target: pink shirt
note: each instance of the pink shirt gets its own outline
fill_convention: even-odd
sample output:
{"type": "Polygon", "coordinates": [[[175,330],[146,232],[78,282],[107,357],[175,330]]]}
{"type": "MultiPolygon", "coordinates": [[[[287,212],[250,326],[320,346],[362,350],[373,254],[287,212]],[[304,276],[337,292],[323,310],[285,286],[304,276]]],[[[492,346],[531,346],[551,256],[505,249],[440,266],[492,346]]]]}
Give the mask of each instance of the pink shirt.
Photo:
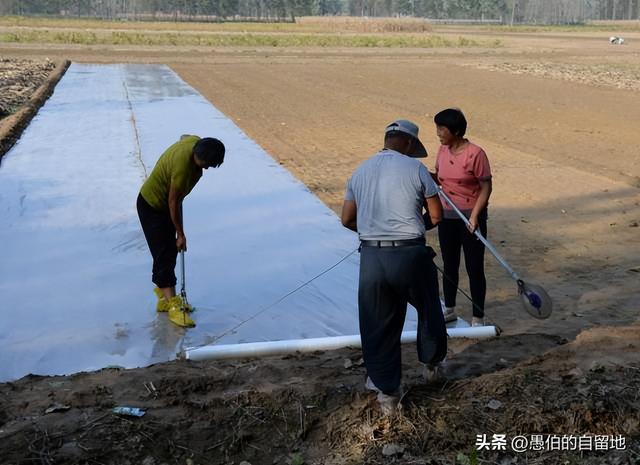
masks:
{"type": "MultiPolygon", "coordinates": [[[[479,181],[491,179],[491,171],[487,156],[483,149],[473,143],[469,142],[461,152],[452,154],[448,146],[443,145],[439,148],[435,167],[439,182],[444,190],[462,212],[469,217],[479,197],[480,191],[480,185],[479,181]]],[[[445,200],[443,200],[444,218],[459,218],[445,200]]]]}

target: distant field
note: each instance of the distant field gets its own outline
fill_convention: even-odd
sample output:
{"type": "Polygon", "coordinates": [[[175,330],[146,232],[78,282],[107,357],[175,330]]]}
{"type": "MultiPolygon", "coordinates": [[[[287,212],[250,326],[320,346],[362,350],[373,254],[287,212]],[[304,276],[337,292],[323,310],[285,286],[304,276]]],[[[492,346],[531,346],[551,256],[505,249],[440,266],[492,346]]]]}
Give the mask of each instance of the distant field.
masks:
{"type": "Polygon", "coordinates": [[[370,47],[431,48],[464,47],[481,47],[494,48],[502,45],[500,40],[472,38],[465,36],[445,36],[432,34],[430,25],[423,20],[414,19],[306,18],[297,23],[218,23],[109,21],[74,19],[0,17],[0,43],[111,45],[178,46],[216,46],[323,47],[370,47]]]}

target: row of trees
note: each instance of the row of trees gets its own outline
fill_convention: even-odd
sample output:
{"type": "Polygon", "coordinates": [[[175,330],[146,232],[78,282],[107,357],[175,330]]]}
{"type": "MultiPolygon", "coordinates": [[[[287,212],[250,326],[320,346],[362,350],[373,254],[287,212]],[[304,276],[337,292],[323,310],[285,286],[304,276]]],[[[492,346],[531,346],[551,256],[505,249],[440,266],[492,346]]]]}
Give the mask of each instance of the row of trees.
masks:
{"type": "Polygon", "coordinates": [[[640,19],[640,0],[517,0],[511,4],[516,7],[512,12],[514,21],[529,23],[579,23],[591,20],[625,20],[640,19]]]}
{"type": "Polygon", "coordinates": [[[346,0],[346,11],[353,16],[398,16],[396,15],[423,17],[437,19],[498,19],[503,16],[508,9],[507,3],[503,0],[346,0]]]}
{"type": "Polygon", "coordinates": [[[297,16],[320,15],[387,16],[412,16],[439,19],[499,19],[508,23],[578,23],[593,20],[640,19],[640,0],[0,0],[0,14],[29,15],[58,15],[92,17],[111,19],[165,19],[180,20],[244,18],[283,20],[297,16]]]}

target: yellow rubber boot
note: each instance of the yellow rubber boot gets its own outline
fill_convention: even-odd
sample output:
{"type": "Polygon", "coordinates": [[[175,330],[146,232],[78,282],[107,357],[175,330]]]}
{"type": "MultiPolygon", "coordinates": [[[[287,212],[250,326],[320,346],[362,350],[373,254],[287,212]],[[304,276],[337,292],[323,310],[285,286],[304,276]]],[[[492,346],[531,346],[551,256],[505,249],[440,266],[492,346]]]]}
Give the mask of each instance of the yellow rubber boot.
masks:
{"type": "Polygon", "coordinates": [[[157,312],[167,312],[169,309],[169,300],[168,302],[166,298],[163,297],[158,299],[156,307],[157,312]]]}
{"type": "MultiPolygon", "coordinates": [[[[154,287],[154,293],[158,299],[157,306],[156,308],[158,312],[167,312],[169,308],[169,304],[161,290],[157,287],[154,287]]],[[[182,302],[181,306],[189,312],[193,312],[195,310],[191,304],[182,302]]]]}
{"type": "Polygon", "coordinates": [[[168,310],[168,316],[170,321],[175,324],[181,327],[194,327],[196,326],[194,321],[189,315],[188,311],[183,311],[182,306],[182,300],[180,296],[173,296],[168,302],[169,307],[168,310]]]}
{"type": "Polygon", "coordinates": [[[162,292],[159,287],[155,286],[153,290],[157,298],[160,299],[164,298],[164,294],[162,292]]]}
{"type": "Polygon", "coordinates": [[[154,293],[158,299],[156,307],[157,312],[167,312],[169,309],[169,304],[167,300],[164,296],[161,290],[157,287],[154,288],[154,293]]]}

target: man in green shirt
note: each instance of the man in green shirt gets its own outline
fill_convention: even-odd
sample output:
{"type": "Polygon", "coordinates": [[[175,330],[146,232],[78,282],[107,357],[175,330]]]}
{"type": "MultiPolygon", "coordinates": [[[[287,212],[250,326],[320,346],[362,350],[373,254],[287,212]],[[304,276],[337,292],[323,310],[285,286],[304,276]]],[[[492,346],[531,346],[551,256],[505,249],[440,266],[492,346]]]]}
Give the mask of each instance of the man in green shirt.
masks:
{"type": "Polygon", "coordinates": [[[187,134],[167,149],[158,160],[151,174],[142,186],[137,201],[137,210],[144,234],[153,258],[152,280],[156,285],[155,292],[158,298],[157,311],[168,312],[170,321],[182,327],[194,327],[196,322],[182,309],[184,304],[175,291],[176,282],[175,269],[177,253],[187,249],[187,242],[183,227],[182,210],[182,201],[191,191],[202,175],[202,170],[211,167],[218,168],[224,162],[225,145],[216,138],[201,138],[187,134]]]}

